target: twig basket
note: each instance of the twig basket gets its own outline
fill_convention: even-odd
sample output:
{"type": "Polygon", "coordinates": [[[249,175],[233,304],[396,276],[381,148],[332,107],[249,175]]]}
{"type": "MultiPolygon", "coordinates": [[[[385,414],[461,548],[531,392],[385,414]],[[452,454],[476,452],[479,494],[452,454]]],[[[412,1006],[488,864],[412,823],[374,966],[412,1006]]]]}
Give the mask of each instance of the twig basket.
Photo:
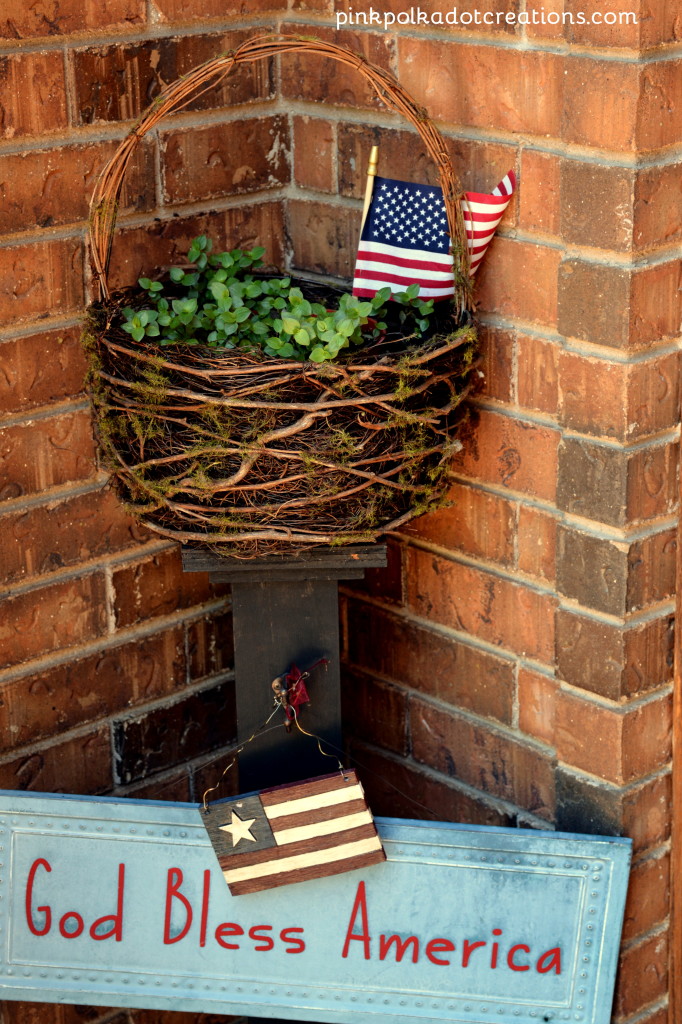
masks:
{"type": "Polygon", "coordinates": [[[273,36],[251,39],[236,50],[205,63],[164,90],[125,139],[101,175],[91,202],[90,243],[92,264],[100,285],[101,300],[90,307],[84,337],[91,354],[90,388],[97,436],[107,463],[130,510],[150,529],[186,544],[195,542],[244,557],[296,551],[314,546],[371,541],[439,503],[445,488],[447,462],[457,444],[453,437],[474,360],[475,332],[471,325],[468,257],[459,186],[442,137],[423,111],[388,73],[343,47],[307,38],[273,36]],[[363,75],[389,107],[405,116],[416,128],[436,165],[444,196],[453,253],[455,286],[451,326],[422,345],[408,339],[379,342],[323,364],[267,357],[264,353],[179,346],[164,349],[146,341],[137,344],[120,327],[121,297],[110,293],[107,278],[119,199],[128,162],[142,138],[164,115],[182,108],[199,93],[219,83],[239,65],[294,51],[320,55],[351,65],[363,75]]]}

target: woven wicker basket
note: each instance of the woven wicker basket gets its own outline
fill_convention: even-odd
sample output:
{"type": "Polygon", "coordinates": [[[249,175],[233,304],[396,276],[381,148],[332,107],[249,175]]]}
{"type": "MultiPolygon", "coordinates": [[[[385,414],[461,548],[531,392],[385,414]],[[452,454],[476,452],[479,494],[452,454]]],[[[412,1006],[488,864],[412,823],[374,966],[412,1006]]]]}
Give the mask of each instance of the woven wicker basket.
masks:
{"type": "Polygon", "coordinates": [[[127,506],[144,524],[164,536],[245,557],[294,551],[312,546],[371,541],[439,503],[446,485],[446,470],[474,358],[475,332],[471,324],[467,246],[458,185],[443,139],[422,109],[408,96],[391,75],[343,47],[306,38],[269,36],[250,40],[235,51],[205,63],[164,90],[125,139],[101,175],[91,203],[90,245],[92,262],[102,297],[89,308],[84,338],[91,354],[90,389],[99,443],[127,506]],[[416,128],[437,167],[446,207],[455,265],[455,288],[451,320],[442,332],[416,348],[414,339],[375,343],[330,363],[318,364],[269,358],[261,353],[178,346],[169,349],[132,341],[115,316],[123,297],[110,293],[107,278],[119,199],[128,162],[142,138],[165,115],[181,108],[200,92],[219,83],[240,64],[296,51],[319,55],[350,65],[366,78],[388,106],[405,116],[416,128]]]}

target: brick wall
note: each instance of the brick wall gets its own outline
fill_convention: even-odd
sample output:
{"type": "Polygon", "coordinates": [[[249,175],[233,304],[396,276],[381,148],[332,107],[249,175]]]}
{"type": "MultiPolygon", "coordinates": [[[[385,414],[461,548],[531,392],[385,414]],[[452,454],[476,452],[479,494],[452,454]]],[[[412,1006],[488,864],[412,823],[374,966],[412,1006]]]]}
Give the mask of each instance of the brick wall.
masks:
{"type": "MultiPolygon", "coordinates": [[[[636,28],[566,27],[336,31],[329,0],[216,0],[63,0],[43,8],[8,0],[0,17],[2,108],[0,152],[0,561],[3,583],[0,630],[0,787],[196,800],[235,740],[228,593],[212,589],[206,577],[182,576],[176,547],[142,531],[120,508],[96,462],[83,379],[77,320],[91,289],[84,253],[87,198],[99,169],[136,116],[166,82],[250,34],[275,27],[339,40],[391,69],[440,122],[465,187],[486,189],[514,166],[522,182],[477,282],[485,370],[461,454],[452,466],[452,508],[422,519],[390,542],[390,566],[343,594],[346,732],[376,813],[631,835],[635,854],[614,1020],[626,1024],[662,1024],[666,1019],[671,658],[679,368],[682,98],[679,21],[674,4],[616,3],[641,15],[636,28]]],[[[351,71],[291,57],[281,65],[255,67],[171,119],[143,144],[127,184],[111,277],[116,286],[177,257],[193,236],[206,229],[220,244],[263,243],[274,261],[343,277],[350,274],[368,145],[380,141],[382,172],[434,180],[418,139],[383,109],[351,71]]],[[[6,1003],[1,1024],[191,1024],[197,1016],[6,1003]]],[[[602,9],[597,0],[551,0],[545,11],[602,9]]],[[[480,10],[516,10],[513,0],[488,0],[480,10]]],[[[383,11],[409,7],[387,0],[383,11]]]]}

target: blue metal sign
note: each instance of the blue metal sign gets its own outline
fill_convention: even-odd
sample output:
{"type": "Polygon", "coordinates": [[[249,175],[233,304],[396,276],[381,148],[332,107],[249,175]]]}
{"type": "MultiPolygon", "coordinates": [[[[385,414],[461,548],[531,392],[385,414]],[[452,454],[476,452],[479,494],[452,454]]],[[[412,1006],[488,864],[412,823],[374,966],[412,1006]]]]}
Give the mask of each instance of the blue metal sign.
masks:
{"type": "Polygon", "coordinates": [[[223,878],[196,805],[0,793],[1,890],[0,915],[0,998],[195,1011],[350,1024],[396,1024],[400,1022],[490,1024],[573,1022],[608,1024],[630,860],[630,840],[377,818],[388,861],[340,875],[233,897],[223,878]]]}

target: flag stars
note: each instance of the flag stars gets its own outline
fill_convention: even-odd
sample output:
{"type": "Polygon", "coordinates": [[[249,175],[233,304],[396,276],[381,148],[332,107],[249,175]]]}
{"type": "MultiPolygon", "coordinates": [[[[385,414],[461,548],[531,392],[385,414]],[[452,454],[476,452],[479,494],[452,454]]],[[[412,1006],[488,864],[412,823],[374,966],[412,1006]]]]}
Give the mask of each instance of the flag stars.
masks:
{"type": "Polygon", "coordinates": [[[224,824],[219,826],[220,830],[231,834],[233,849],[243,839],[252,842],[257,842],[256,838],[251,832],[251,828],[256,820],[255,818],[242,820],[233,809],[231,813],[231,824],[224,824]]]}

